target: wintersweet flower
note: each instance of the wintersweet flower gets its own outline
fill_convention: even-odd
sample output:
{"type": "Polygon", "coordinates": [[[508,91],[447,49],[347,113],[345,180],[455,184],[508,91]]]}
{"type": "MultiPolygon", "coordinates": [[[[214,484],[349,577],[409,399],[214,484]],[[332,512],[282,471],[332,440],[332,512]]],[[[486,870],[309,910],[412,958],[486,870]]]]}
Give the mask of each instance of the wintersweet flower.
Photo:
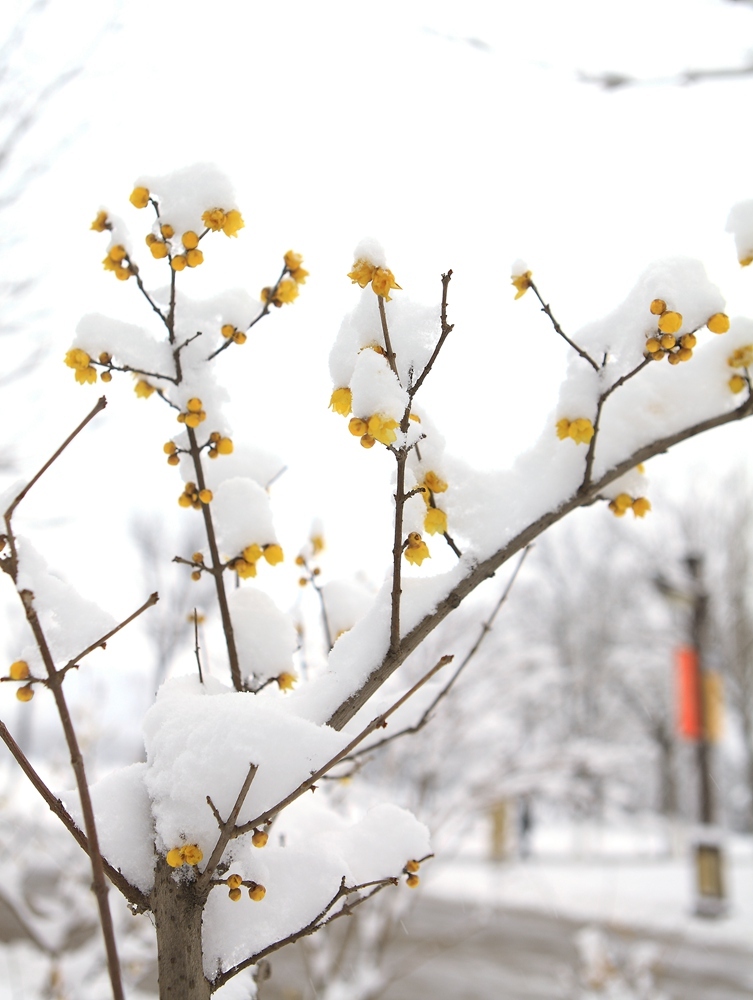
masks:
{"type": "Polygon", "coordinates": [[[373,291],[379,296],[383,297],[387,301],[391,301],[390,290],[401,290],[401,286],[396,283],[393,273],[389,269],[377,267],[373,275],[371,283],[373,291]]]}
{"type": "Polygon", "coordinates": [[[136,186],[129,197],[131,204],[138,209],[143,209],[148,205],[150,198],[150,193],[147,187],[140,186],[136,186]]]}
{"type": "Polygon", "coordinates": [[[430,555],[428,547],[419,532],[411,532],[408,536],[404,554],[407,561],[412,564],[420,566],[425,559],[430,558],[430,555]]]}
{"type": "Polygon", "coordinates": [[[266,890],[264,886],[260,884],[256,884],[251,888],[249,888],[248,897],[253,901],[259,901],[263,900],[266,894],[266,890]]]}
{"type": "Polygon", "coordinates": [[[747,368],[753,365],[753,344],[749,344],[737,349],[728,357],[728,365],[731,367],[747,368]]]}
{"type": "Polygon", "coordinates": [[[310,273],[301,266],[303,258],[302,255],[290,250],[284,255],[285,265],[294,281],[298,284],[304,284],[306,278],[310,273]]]}
{"type": "Polygon", "coordinates": [[[515,300],[516,300],[523,296],[531,285],[532,271],[529,270],[524,273],[519,275],[513,275],[511,284],[512,283],[516,290],[515,300]]]}
{"type": "Polygon", "coordinates": [[[173,226],[167,223],[163,223],[160,227],[160,233],[164,239],[171,239],[174,235],[175,231],[173,226]]]}
{"type": "Polygon", "coordinates": [[[284,304],[291,303],[298,297],[299,293],[297,283],[293,280],[284,278],[278,283],[277,291],[274,298],[276,303],[284,304]]]}
{"type": "Polygon", "coordinates": [[[562,440],[570,438],[577,444],[583,443],[588,444],[594,436],[594,429],[591,421],[585,418],[578,418],[573,421],[563,418],[557,422],[556,428],[558,437],[562,440]]]}
{"type": "Polygon", "coordinates": [[[140,398],[149,398],[155,391],[155,387],[143,379],[139,379],[134,387],[135,394],[140,398]]]}
{"type": "Polygon", "coordinates": [[[276,681],[280,690],[285,691],[292,690],[298,679],[296,674],[288,672],[283,672],[275,678],[276,681]]]}
{"type": "Polygon", "coordinates": [[[714,313],[708,320],[706,325],[711,332],[717,334],[722,334],[728,331],[730,326],[730,321],[728,316],[723,313],[714,313]]]}
{"type": "Polygon", "coordinates": [[[736,374],[731,377],[728,382],[728,385],[733,394],[737,394],[743,390],[747,384],[745,380],[742,376],[736,374]]]}
{"type": "Polygon", "coordinates": [[[222,229],[226,236],[231,237],[237,237],[238,231],[245,227],[245,223],[239,211],[235,210],[231,210],[226,214],[222,229]]]}
{"type": "Polygon", "coordinates": [[[255,578],[257,574],[256,562],[250,562],[242,558],[238,558],[231,563],[231,567],[241,579],[255,578]]]}
{"type": "Polygon", "coordinates": [[[348,388],[339,388],[334,390],[331,396],[329,407],[335,412],[343,416],[350,414],[352,405],[352,391],[348,388]]]}
{"type": "Polygon", "coordinates": [[[653,315],[661,316],[667,309],[666,302],[662,299],[657,298],[657,299],[652,300],[649,307],[650,311],[653,315]]]}
{"type": "Polygon", "coordinates": [[[658,321],[658,327],[661,332],[665,334],[673,334],[679,331],[683,322],[683,318],[681,314],[675,311],[666,311],[660,317],[658,321]]]}
{"type": "Polygon", "coordinates": [[[191,866],[198,865],[203,859],[203,853],[199,846],[194,844],[188,844],[182,850],[183,858],[185,863],[191,866]]]}
{"type": "Polygon", "coordinates": [[[207,229],[214,231],[221,231],[226,221],[226,214],[222,208],[216,208],[204,212],[202,216],[202,221],[207,229]]]}
{"type": "Polygon", "coordinates": [[[181,240],[185,249],[188,250],[197,249],[199,242],[199,237],[196,232],[189,230],[184,233],[181,240]]]}
{"type": "Polygon", "coordinates": [[[444,481],[433,471],[426,472],[426,474],[422,485],[428,489],[433,493],[444,493],[448,488],[448,484],[444,481]]]}
{"type": "Polygon", "coordinates": [[[388,446],[396,441],[396,435],[395,431],[399,425],[397,421],[393,419],[384,418],[376,414],[370,417],[367,424],[367,434],[386,446],[388,446]]]}
{"type": "Polygon", "coordinates": [[[20,660],[12,663],[9,669],[9,675],[12,680],[25,680],[30,676],[30,672],[28,664],[26,661],[20,660]]]}
{"type": "Polygon", "coordinates": [[[68,351],[65,356],[65,364],[74,370],[75,378],[79,384],[94,384],[97,380],[97,372],[91,365],[91,359],[89,355],[81,349],[75,348],[68,351]]]}
{"type": "Polygon", "coordinates": [[[644,517],[647,512],[651,510],[651,505],[649,500],[644,497],[638,497],[633,501],[632,508],[634,516],[638,518],[644,517]]]}
{"type": "Polygon", "coordinates": [[[424,521],[424,530],[430,534],[445,534],[447,530],[447,514],[442,510],[435,507],[429,507],[426,513],[424,521]]]}
{"type": "Polygon", "coordinates": [[[34,691],[31,684],[28,684],[21,687],[16,690],[16,699],[22,702],[28,702],[32,700],[34,696],[34,691]]]}
{"type": "Polygon", "coordinates": [[[244,548],[242,556],[246,561],[255,563],[262,557],[263,551],[261,547],[258,544],[254,543],[244,548]]]}
{"type": "Polygon", "coordinates": [[[252,836],[252,843],[254,847],[261,848],[265,847],[268,841],[268,833],[263,830],[255,830],[252,836]]]}
{"type": "Polygon", "coordinates": [[[111,228],[106,211],[101,210],[97,214],[97,215],[91,224],[90,229],[97,232],[102,232],[111,228]]]}
{"type": "Polygon", "coordinates": [[[361,288],[365,288],[372,280],[376,269],[375,266],[363,259],[359,259],[354,263],[352,271],[347,275],[352,281],[352,283],[357,283],[361,288]]]}
{"type": "Polygon", "coordinates": [[[168,254],[168,249],[165,242],[156,239],[149,244],[149,248],[152,256],[156,259],[164,259],[168,254]]]}
{"type": "Polygon", "coordinates": [[[274,543],[263,546],[263,557],[272,566],[276,565],[282,562],[284,558],[283,550],[279,544],[274,543]]]}

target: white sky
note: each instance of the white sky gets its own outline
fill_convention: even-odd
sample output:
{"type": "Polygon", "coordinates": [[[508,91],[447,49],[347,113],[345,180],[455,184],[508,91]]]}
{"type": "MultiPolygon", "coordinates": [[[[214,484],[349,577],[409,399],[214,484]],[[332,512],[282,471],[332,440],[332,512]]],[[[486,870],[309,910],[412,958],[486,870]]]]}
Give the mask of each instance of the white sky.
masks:
{"type": "MultiPolygon", "coordinates": [[[[197,293],[239,284],[256,290],[277,275],[281,254],[291,247],[303,253],[311,276],[298,302],[269,318],[224,367],[231,390],[236,439],[266,440],[290,467],[274,494],[281,540],[292,557],[314,515],[323,518],[337,572],[364,565],[377,580],[387,560],[391,458],[378,449],[365,453],[326,407],[331,389],[326,357],[342,316],[358,294],[346,278],[354,244],[366,234],[380,239],[404,293],[427,301],[438,297],[440,272],[453,267],[450,303],[455,330],[422,396],[455,452],[486,468],[506,464],[538,434],[555,400],[566,354],[529,296],[515,303],[509,281],[511,261],[524,257],[565,328],[570,332],[616,305],[651,259],[671,253],[700,256],[728,296],[730,313],[749,309],[751,274],[740,273],[724,224],[730,204],[752,195],[750,125],[753,79],[680,87],[659,84],[609,92],[578,82],[578,72],[620,71],[657,80],[687,67],[740,65],[753,30],[753,10],[721,0],[594,0],[503,2],[272,3],[54,0],[32,35],[30,74],[46,75],[87,53],[83,76],[57,96],[26,148],[26,157],[50,159],[48,172],[26,189],[10,218],[20,240],[10,258],[17,273],[43,271],[32,300],[51,351],[37,374],[7,392],[10,432],[23,473],[33,470],[102,391],[78,386],[61,362],[80,314],[93,310],[148,323],[133,283],[117,283],[100,268],[105,240],[87,229],[100,204],[143,227],[126,200],[136,177],[210,158],[233,179],[247,228],[190,277],[197,293]],[[31,403],[32,413],[19,421],[14,406],[31,403]],[[98,32],[110,15],[116,27],[98,32]]],[[[41,547],[72,576],[114,612],[125,614],[145,596],[119,525],[125,507],[160,508],[171,521],[193,515],[174,504],[181,485],[160,451],[175,425],[158,400],[137,401],[125,381],[108,387],[109,409],[24,509],[41,547]]],[[[739,451],[734,430],[656,464],[655,476],[687,483],[687,466],[728,465],[739,451]]]]}

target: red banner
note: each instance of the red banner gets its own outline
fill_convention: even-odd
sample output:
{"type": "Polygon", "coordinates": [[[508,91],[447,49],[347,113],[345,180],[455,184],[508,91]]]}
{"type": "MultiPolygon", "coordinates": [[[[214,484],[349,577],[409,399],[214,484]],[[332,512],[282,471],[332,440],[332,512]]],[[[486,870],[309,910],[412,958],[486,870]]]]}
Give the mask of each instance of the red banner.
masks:
{"type": "Polygon", "coordinates": [[[677,649],[675,653],[678,718],[678,729],[679,735],[687,739],[699,739],[701,732],[699,677],[699,669],[697,652],[693,647],[683,646],[677,649]]]}

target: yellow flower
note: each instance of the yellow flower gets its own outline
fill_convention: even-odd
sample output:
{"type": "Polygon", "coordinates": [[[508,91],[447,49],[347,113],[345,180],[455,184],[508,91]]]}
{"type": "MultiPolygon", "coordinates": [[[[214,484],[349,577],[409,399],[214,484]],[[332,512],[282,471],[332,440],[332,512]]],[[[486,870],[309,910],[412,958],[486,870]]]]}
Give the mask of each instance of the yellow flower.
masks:
{"type": "Polygon", "coordinates": [[[145,208],[149,202],[150,196],[149,190],[145,187],[141,186],[136,186],[129,197],[130,202],[138,209],[145,208]]]}
{"type": "Polygon", "coordinates": [[[81,349],[75,348],[68,351],[65,356],[65,364],[73,369],[81,371],[85,369],[90,365],[91,359],[87,353],[81,349]]]}
{"type": "Polygon", "coordinates": [[[244,558],[240,558],[233,561],[232,568],[241,579],[255,578],[257,574],[256,562],[250,562],[244,558]]]}
{"type": "Polygon", "coordinates": [[[449,485],[444,481],[433,471],[426,472],[426,474],[422,485],[428,488],[433,493],[442,493],[446,491],[449,485]]]}
{"type": "Polygon", "coordinates": [[[661,349],[661,344],[659,340],[655,337],[650,337],[646,342],[645,347],[646,351],[650,354],[654,354],[661,349]]]}
{"type": "Polygon", "coordinates": [[[202,216],[202,221],[207,228],[213,231],[221,231],[226,221],[226,213],[220,207],[204,212],[202,216]]]}
{"type": "Polygon", "coordinates": [[[240,901],[242,893],[240,888],[236,887],[229,889],[228,896],[232,901],[240,901]]]}
{"type": "Polygon", "coordinates": [[[633,514],[638,518],[644,517],[647,512],[651,510],[651,505],[649,500],[644,497],[638,497],[633,502],[632,506],[633,514]]]}
{"type": "Polygon", "coordinates": [[[407,886],[411,888],[415,888],[419,885],[420,881],[420,877],[415,874],[408,874],[406,881],[407,886]]]}
{"type": "Polygon", "coordinates": [[[199,499],[202,504],[208,504],[212,501],[213,497],[212,491],[206,488],[199,491],[199,499]]]}
{"type": "Polygon", "coordinates": [[[666,311],[660,317],[658,321],[658,327],[661,332],[665,334],[673,334],[679,331],[683,322],[683,318],[681,314],[675,311],[666,311]]]}
{"type": "Polygon", "coordinates": [[[331,396],[329,407],[335,412],[346,417],[351,412],[352,400],[352,391],[348,388],[339,388],[334,390],[331,396]]]}
{"type": "Polygon", "coordinates": [[[9,669],[9,676],[14,680],[26,680],[30,675],[29,667],[26,661],[21,660],[12,663],[9,669]]]}
{"type": "Polygon", "coordinates": [[[357,283],[361,288],[365,288],[372,280],[376,269],[375,266],[363,259],[359,259],[354,263],[352,271],[347,275],[352,281],[352,283],[357,283]]]}
{"type": "Polygon", "coordinates": [[[310,540],[313,550],[314,555],[316,555],[323,551],[325,547],[324,537],[320,534],[316,534],[311,536],[310,540]]]}
{"type": "Polygon", "coordinates": [[[244,228],[245,224],[240,212],[236,210],[230,210],[226,215],[222,227],[223,232],[229,237],[236,237],[239,230],[244,228]]]}
{"type": "Polygon", "coordinates": [[[174,271],[182,271],[187,265],[187,260],[185,255],[177,255],[172,258],[171,262],[171,266],[174,271]]]}
{"type": "Polygon", "coordinates": [[[405,550],[405,559],[412,564],[420,566],[426,558],[430,558],[430,554],[427,546],[419,532],[413,532],[408,535],[407,544],[405,550]]]}
{"type": "Polygon", "coordinates": [[[303,259],[302,255],[290,250],[284,254],[284,262],[287,269],[292,272],[301,267],[303,259]]]}
{"type": "Polygon", "coordinates": [[[203,263],[204,259],[203,252],[198,249],[188,250],[186,257],[186,261],[188,266],[192,268],[198,266],[203,263]]]}
{"type": "Polygon", "coordinates": [[[217,444],[217,450],[220,455],[228,455],[232,453],[234,449],[234,447],[232,439],[222,436],[217,444]]]}
{"type": "Polygon", "coordinates": [[[367,423],[367,434],[386,446],[390,446],[396,439],[395,429],[399,426],[397,421],[393,419],[387,419],[375,414],[370,417],[367,423]]]}
{"type": "Polygon", "coordinates": [[[125,247],[122,245],[114,245],[108,252],[108,259],[115,263],[120,263],[126,258],[127,254],[125,247]]]}
{"type": "Polygon", "coordinates": [[[424,521],[424,530],[430,534],[438,533],[443,534],[447,532],[447,516],[445,512],[435,507],[429,507],[426,513],[424,521]]]}
{"type": "Polygon", "coordinates": [[[181,240],[185,249],[188,250],[197,249],[199,242],[199,237],[196,232],[189,230],[184,233],[181,240]]]}
{"type": "Polygon", "coordinates": [[[528,270],[523,274],[512,277],[512,283],[516,290],[515,300],[519,299],[527,291],[531,284],[532,271],[528,270]]]}
{"type": "Polygon", "coordinates": [[[251,900],[256,901],[262,901],[266,894],[266,890],[264,886],[257,883],[255,886],[249,889],[249,896],[251,900]]]}
{"type": "Polygon", "coordinates": [[[149,246],[153,258],[158,259],[164,259],[168,254],[168,249],[165,242],[158,240],[154,240],[149,246]]]}
{"type": "Polygon", "coordinates": [[[283,278],[279,283],[276,293],[274,297],[276,303],[278,302],[284,304],[292,303],[299,295],[298,285],[294,280],[283,278]]]}
{"type": "Polygon", "coordinates": [[[242,877],[238,874],[234,873],[227,876],[226,883],[230,889],[234,889],[239,888],[242,884],[242,877]]]}
{"type": "Polygon", "coordinates": [[[263,555],[266,561],[273,566],[278,564],[284,560],[283,550],[279,544],[269,544],[264,546],[263,555]]]}
{"type": "Polygon", "coordinates": [[[368,425],[366,421],[357,417],[353,417],[349,422],[348,428],[350,433],[355,436],[359,436],[360,437],[366,434],[368,429],[368,425]]]}
{"type": "Polygon", "coordinates": [[[292,690],[298,679],[295,674],[287,672],[283,672],[275,678],[276,681],[280,690],[285,691],[292,690]]]}
{"type": "Polygon", "coordinates": [[[289,273],[294,281],[298,284],[304,284],[306,279],[309,275],[309,272],[303,268],[297,268],[289,273]]]}
{"type": "Polygon", "coordinates": [[[409,860],[405,866],[405,871],[410,874],[414,874],[420,870],[420,862],[413,860],[409,860]]]}
{"type": "Polygon", "coordinates": [[[753,254],[749,254],[739,259],[740,266],[746,267],[753,263],[753,254]]]}
{"type": "Polygon", "coordinates": [[[747,368],[753,365],[753,344],[736,349],[728,359],[728,365],[731,367],[747,368]]]}
{"type": "Polygon", "coordinates": [[[139,379],[134,387],[135,394],[140,398],[149,398],[155,391],[155,387],[150,384],[144,379],[139,379]]]}
{"type": "Polygon", "coordinates": [[[179,848],[173,848],[166,854],[166,861],[169,866],[175,868],[182,866],[184,863],[182,850],[179,848]]]}
{"type": "Polygon", "coordinates": [[[372,278],[372,289],[377,295],[382,297],[387,301],[392,301],[388,291],[395,289],[401,291],[401,287],[396,282],[393,274],[389,269],[385,268],[377,267],[372,278]]]}
{"type": "Polygon", "coordinates": [[[616,506],[623,511],[629,509],[633,504],[633,499],[628,493],[621,493],[613,500],[616,506]]]}
{"type": "Polygon", "coordinates": [[[556,428],[558,437],[563,440],[570,438],[577,444],[583,443],[588,444],[591,440],[594,434],[594,429],[591,421],[585,418],[578,418],[572,422],[564,418],[557,422],[556,428]]]}
{"type": "Polygon", "coordinates": [[[728,331],[730,326],[730,321],[728,316],[723,313],[714,313],[708,320],[706,325],[711,332],[717,334],[722,334],[728,331]]]}
{"type": "Polygon", "coordinates": [[[680,339],[681,348],[692,349],[697,345],[697,339],[695,335],[691,333],[683,335],[680,339]]]}
{"type": "Polygon", "coordinates": [[[667,307],[665,301],[658,298],[653,300],[650,304],[650,312],[654,315],[660,316],[665,312],[667,307]]]}
{"type": "Polygon", "coordinates": [[[257,544],[255,543],[243,549],[242,556],[246,561],[255,563],[261,558],[263,553],[262,548],[257,544]]]}
{"type": "Polygon", "coordinates": [[[736,394],[744,390],[746,383],[745,379],[741,376],[736,374],[729,379],[728,384],[731,391],[736,394]]]}
{"type": "Polygon", "coordinates": [[[199,846],[194,844],[190,844],[181,849],[184,862],[185,863],[192,866],[198,865],[203,859],[203,853],[199,846]]]}
{"type": "Polygon", "coordinates": [[[110,225],[106,211],[100,211],[91,224],[90,229],[97,232],[102,232],[110,228],[110,225]]]}
{"type": "Polygon", "coordinates": [[[34,696],[34,691],[31,684],[28,684],[21,687],[16,690],[16,698],[22,702],[30,702],[34,696]]]}
{"type": "Polygon", "coordinates": [[[261,830],[255,830],[252,836],[252,845],[258,848],[263,848],[268,843],[268,832],[261,830]]]}
{"type": "Polygon", "coordinates": [[[164,239],[171,239],[174,235],[174,227],[167,223],[165,223],[160,226],[160,230],[161,234],[164,239]]]}

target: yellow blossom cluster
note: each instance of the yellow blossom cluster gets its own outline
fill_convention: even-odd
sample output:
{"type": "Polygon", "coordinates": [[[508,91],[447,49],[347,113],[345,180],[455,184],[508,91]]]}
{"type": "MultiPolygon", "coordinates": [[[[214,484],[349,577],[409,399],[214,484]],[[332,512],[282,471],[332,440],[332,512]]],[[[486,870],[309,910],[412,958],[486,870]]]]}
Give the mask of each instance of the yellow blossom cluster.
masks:
{"type": "Polygon", "coordinates": [[[185,412],[181,411],[177,416],[177,421],[193,429],[197,428],[200,424],[206,420],[206,413],[202,407],[202,401],[197,397],[192,397],[187,402],[185,412]]]}
{"type": "Polygon", "coordinates": [[[241,897],[241,886],[245,885],[248,886],[248,894],[250,899],[254,901],[260,901],[266,896],[266,890],[264,886],[252,881],[246,883],[238,873],[232,873],[224,881],[228,888],[228,897],[233,901],[239,901],[241,897]]]}
{"type": "Polygon", "coordinates": [[[168,441],[163,446],[163,451],[167,456],[167,463],[172,466],[177,466],[180,461],[177,445],[172,441],[168,441]]]}
{"type": "Polygon", "coordinates": [[[112,271],[117,279],[123,281],[128,280],[134,272],[128,259],[127,251],[124,246],[120,244],[116,244],[110,248],[107,255],[103,260],[103,266],[105,270],[112,271]]]}
{"type": "MultiPolygon", "coordinates": [[[[202,552],[198,551],[193,553],[192,558],[192,562],[196,567],[191,574],[191,578],[193,581],[197,581],[201,579],[201,573],[204,568],[204,557],[202,552]]],[[[190,621],[195,621],[193,613],[188,619],[190,621]]],[[[203,622],[203,615],[201,619],[203,622]]]]}
{"type": "Polygon", "coordinates": [[[297,285],[304,284],[309,274],[302,266],[303,259],[302,255],[290,250],[284,255],[284,261],[286,269],[297,285]]]}
{"type": "Polygon", "coordinates": [[[420,533],[416,532],[411,532],[408,536],[405,546],[404,554],[407,561],[412,564],[420,566],[425,559],[430,558],[430,552],[420,533]]]}
{"type": "Polygon", "coordinates": [[[196,510],[201,509],[202,505],[209,504],[213,498],[211,490],[205,488],[200,489],[192,482],[187,482],[184,488],[184,492],[179,496],[178,501],[179,505],[186,508],[191,507],[196,510]]]}
{"type": "MultiPolygon", "coordinates": [[[[289,672],[283,672],[275,678],[279,689],[284,692],[292,690],[298,679],[297,675],[289,672]]],[[[262,846],[264,845],[258,844],[255,846],[262,846]]]]}
{"type": "Polygon", "coordinates": [[[753,366],[753,344],[736,349],[728,358],[728,365],[733,368],[737,368],[746,369],[744,374],[735,373],[728,381],[728,385],[731,391],[736,394],[740,392],[750,384],[747,369],[753,366]]]}
{"type": "Polygon", "coordinates": [[[447,531],[447,513],[436,506],[434,498],[434,494],[445,492],[449,486],[434,471],[427,472],[421,485],[423,489],[422,496],[427,506],[424,522],[424,530],[430,534],[439,533],[444,535],[447,531]]]}
{"type": "Polygon", "coordinates": [[[240,229],[244,228],[245,224],[240,212],[234,209],[227,211],[221,208],[214,208],[203,213],[202,220],[207,229],[215,232],[220,231],[224,232],[227,237],[236,237],[240,229]]]}
{"type": "Polygon", "coordinates": [[[556,427],[558,437],[562,440],[569,439],[573,440],[577,444],[588,444],[594,436],[594,428],[591,421],[586,418],[578,418],[571,421],[567,418],[563,418],[557,422],[556,427]]]}
{"type": "MultiPolygon", "coordinates": [[[[11,680],[16,681],[28,680],[30,676],[30,669],[28,663],[23,660],[19,660],[12,663],[9,668],[9,676],[11,680]]],[[[30,702],[35,694],[31,683],[27,683],[16,690],[16,696],[19,701],[24,702],[30,702]]]]}
{"type": "Polygon", "coordinates": [[[284,560],[284,554],[280,545],[276,543],[271,543],[261,546],[254,543],[244,548],[241,554],[228,563],[228,567],[236,572],[240,578],[244,579],[256,577],[257,573],[257,564],[262,558],[273,567],[284,560]]]}
{"type": "Polygon", "coordinates": [[[368,284],[372,285],[372,290],[386,301],[391,301],[390,290],[401,290],[401,286],[396,283],[394,275],[389,269],[376,266],[364,259],[359,259],[354,263],[352,271],[347,275],[353,283],[357,283],[361,288],[365,288],[368,284]]]}
{"type": "Polygon", "coordinates": [[[244,331],[238,330],[233,324],[224,324],[221,328],[221,334],[226,339],[231,339],[236,343],[240,345],[244,344],[247,339],[247,335],[244,331]]]}
{"type": "Polygon", "coordinates": [[[529,270],[524,273],[519,275],[514,275],[511,282],[516,290],[515,300],[516,300],[523,296],[531,285],[532,271],[529,270]]]}
{"type": "MultiPolygon", "coordinates": [[[[677,337],[683,324],[683,317],[681,313],[669,309],[665,300],[657,298],[651,301],[649,308],[651,314],[658,317],[657,330],[648,336],[645,346],[645,357],[658,361],[666,357],[669,364],[674,365],[690,360],[697,342],[695,334],[691,332],[677,337]]],[[[730,323],[728,316],[723,313],[714,313],[707,321],[706,325],[711,332],[722,335],[729,329],[730,323]]]]}
{"type": "Polygon", "coordinates": [[[348,427],[351,434],[360,438],[361,445],[366,448],[371,448],[377,441],[388,446],[396,441],[396,430],[399,425],[396,420],[384,417],[377,413],[367,418],[353,417],[350,421],[348,427]]]}
{"type": "Polygon", "coordinates": [[[420,863],[415,860],[409,860],[404,867],[404,871],[407,876],[406,883],[410,888],[414,888],[418,886],[420,882],[420,878],[417,874],[420,868],[420,863]]]}
{"type": "Polygon", "coordinates": [[[190,844],[180,847],[173,848],[167,852],[166,861],[170,867],[177,868],[183,865],[196,866],[203,860],[203,853],[200,847],[195,844],[190,844]]]}
{"type": "Polygon", "coordinates": [[[221,455],[227,455],[232,454],[234,447],[232,439],[223,436],[218,432],[211,432],[208,443],[209,447],[208,454],[210,459],[215,459],[221,455]]]}
{"type": "Polygon", "coordinates": [[[651,505],[649,500],[644,497],[633,498],[628,493],[622,493],[609,502],[609,509],[615,516],[620,517],[624,516],[628,509],[632,509],[634,516],[638,518],[644,517],[647,512],[651,510],[651,505]]]}
{"type": "Polygon", "coordinates": [[[76,381],[81,384],[94,384],[97,380],[97,373],[95,369],[91,364],[91,358],[84,350],[77,348],[73,348],[67,352],[64,359],[67,366],[73,369],[76,381]]]}
{"type": "Polygon", "coordinates": [[[299,293],[298,284],[291,278],[282,278],[275,287],[271,287],[267,286],[262,289],[260,295],[261,301],[266,304],[270,303],[278,308],[285,304],[290,304],[297,298],[299,293]]]}

